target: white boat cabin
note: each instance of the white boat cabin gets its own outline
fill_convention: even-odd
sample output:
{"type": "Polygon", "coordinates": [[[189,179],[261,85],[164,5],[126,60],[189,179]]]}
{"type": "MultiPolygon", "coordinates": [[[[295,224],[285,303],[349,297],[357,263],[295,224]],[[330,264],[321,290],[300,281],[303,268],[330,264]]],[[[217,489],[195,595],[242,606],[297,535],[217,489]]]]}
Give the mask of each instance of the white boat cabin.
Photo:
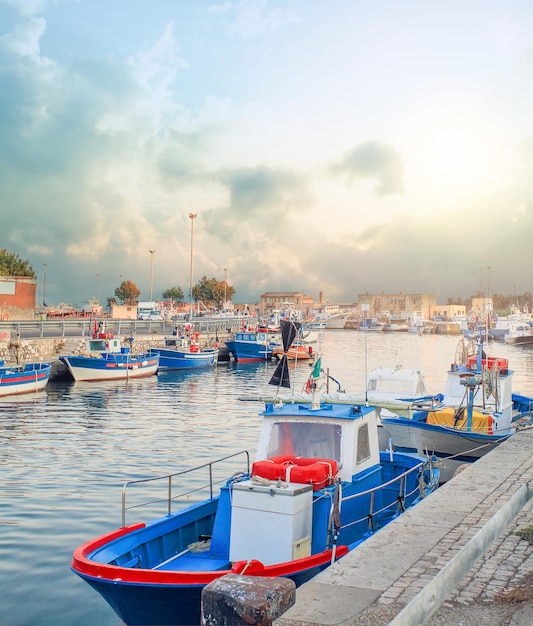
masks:
{"type": "Polygon", "coordinates": [[[281,406],[269,403],[264,412],[257,452],[257,461],[264,460],[283,455],[289,455],[311,459],[330,459],[336,461],[339,468],[339,475],[342,480],[351,482],[354,475],[364,471],[380,463],[379,453],[377,412],[375,408],[357,405],[345,405],[323,404],[317,409],[309,404],[285,404],[281,406]]]}

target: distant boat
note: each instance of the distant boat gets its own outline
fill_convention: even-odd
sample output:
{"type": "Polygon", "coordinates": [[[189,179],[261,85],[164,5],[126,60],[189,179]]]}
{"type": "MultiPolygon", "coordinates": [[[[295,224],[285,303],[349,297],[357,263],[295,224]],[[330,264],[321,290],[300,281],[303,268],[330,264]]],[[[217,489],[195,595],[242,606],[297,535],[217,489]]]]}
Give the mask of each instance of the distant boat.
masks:
{"type": "Polygon", "coordinates": [[[0,397],[12,395],[24,394],[43,390],[48,383],[52,364],[46,363],[35,362],[17,365],[5,365],[4,361],[0,361],[0,397]]]}
{"type": "Polygon", "coordinates": [[[507,332],[505,333],[504,338],[505,343],[513,345],[533,345],[533,327],[527,323],[523,322],[518,323],[516,322],[512,322],[507,332]]]}
{"type": "Polygon", "coordinates": [[[271,334],[265,332],[245,331],[234,333],[233,338],[225,342],[229,352],[238,362],[254,362],[268,360],[272,358],[272,351],[274,347],[278,345],[272,338],[271,334]]]}
{"type": "Polygon", "coordinates": [[[192,333],[190,337],[182,337],[166,338],[164,347],[156,347],[151,349],[149,353],[155,353],[159,354],[159,370],[203,369],[213,367],[218,361],[219,350],[218,345],[211,347],[200,347],[199,333],[192,333]]]}
{"type": "Polygon", "coordinates": [[[326,320],[326,329],[343,329],[345,326],[347,321],[351,314],[350,312],[341,313],[335,313],[328,316],[326,320]]]}
{"type": "Polygon", "coordinates": [[[75,381],[92,381],[121,380],[151,376],[157,372],[159,365],[159,354],[150,352],[133,355],[129,347],[121,347],[120,341],[111,333],[97,331],[86,342],[88,355],[66,355],[58,357],[66,366],[75,381]]]}

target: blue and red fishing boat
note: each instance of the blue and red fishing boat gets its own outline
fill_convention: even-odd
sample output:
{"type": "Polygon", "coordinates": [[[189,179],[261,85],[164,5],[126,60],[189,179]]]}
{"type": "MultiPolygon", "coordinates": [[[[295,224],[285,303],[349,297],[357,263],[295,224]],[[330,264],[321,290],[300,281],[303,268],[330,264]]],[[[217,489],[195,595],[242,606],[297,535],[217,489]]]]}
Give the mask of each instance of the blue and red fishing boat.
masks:
{"type": "Polygon", "coordinates": [[[47,363],[35,362],[13,365],[5,365],[4,361],[0,361],[0,397],[41,391],[45,388],[49,380],[51,369],[51,364],[47,363]]]}
{"type": "Polygon", "coordinates": [[[132,338],[129,346],[122,346],[121,340],[106,332],[103,324],[100,329],[96,329],[91,338],[86,340],[86,354],[61,355],[59,358],[66,366],[75,381],[92,381],[125,380],[155,375],[159,366],[159,355],[156,351],[136,354],[131,353],[132,338]]]}
{"type": "Polygon", "coordinates": [[[272,359],[273,348],[278,347],[279,343],[275,341],[271,333],[259,331],[244,330],[240,332],[236,332],[232,338],[226,343],[228,350],[235,360],[242,363],[263,361],[272,359]]]}
{"type": "MultiPolygon", "coordinates": [[[[73,552],[72,570],[99,592],[126,624],[200,624],[201,588],[229,572],[264,577],[288,577],[299,585],[315,576],[437,487],[439,472],[426,457],[379,451],[376,408],[363,405],[322,402],[319,380],[325,375],[317,357],[310,377],[308,401],[295,403],[289,397],[266,399],[255,462],[251,463],[247,450],[179,473],[130,481],[122,487],[122,526],[84,544],[73,552]],[[126,525],[128,511],[141,509],[139,488],[146,488],[146,503],[153,508],[158,486],[164,494],[165,512],[152,521],[126,525]]],[[[287,386],[287,357],[282,358],[271,381],[282,387],[287,386]]]]}

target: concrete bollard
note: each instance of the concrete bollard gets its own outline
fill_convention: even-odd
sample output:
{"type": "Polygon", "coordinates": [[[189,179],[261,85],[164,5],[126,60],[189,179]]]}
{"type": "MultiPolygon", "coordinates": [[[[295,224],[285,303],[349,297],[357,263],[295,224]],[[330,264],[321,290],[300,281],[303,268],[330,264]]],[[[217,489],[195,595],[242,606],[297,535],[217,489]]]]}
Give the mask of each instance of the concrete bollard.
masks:
{"type": "Polygon", "coordinates": [[[284,578],[258,577],[229,574],[214,581],[203,588],[201,598],[201,622],[202,626],[242,625],[271,626],[272,622],[283,614],[295,603],[296,587],[292,580],[284,578]]]}

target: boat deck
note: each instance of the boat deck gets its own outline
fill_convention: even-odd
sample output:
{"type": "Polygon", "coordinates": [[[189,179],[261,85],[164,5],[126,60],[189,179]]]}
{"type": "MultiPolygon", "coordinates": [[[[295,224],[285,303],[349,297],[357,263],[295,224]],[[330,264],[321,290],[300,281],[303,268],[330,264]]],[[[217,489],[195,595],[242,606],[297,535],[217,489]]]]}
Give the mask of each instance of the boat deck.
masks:
{"type": "Polygon", "coordinates": [[[220,570],[231,569],[231,564],[227,558],[211,555],[205,552],[198,552],[186,551],[185,553],[181,553],[159,565],[153,569],[168,571],[216,571],[220,570]]]}

